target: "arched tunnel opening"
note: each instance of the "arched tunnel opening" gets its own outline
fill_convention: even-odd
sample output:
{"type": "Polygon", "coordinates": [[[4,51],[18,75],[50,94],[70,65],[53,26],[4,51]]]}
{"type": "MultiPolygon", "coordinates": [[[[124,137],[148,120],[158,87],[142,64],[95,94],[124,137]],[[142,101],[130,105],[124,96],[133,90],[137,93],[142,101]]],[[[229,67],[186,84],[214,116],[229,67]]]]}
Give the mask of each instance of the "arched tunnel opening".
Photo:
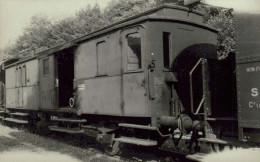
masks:
{"type": "MultiPolygon", "coordinates": [[[[211,117],[226,116],[234,116],[236,113],[236,96],[234,96],[235,86],[234,77],[235,79],[235,59],[233,54],[225,60],[217,60],[216,46],[208,44],[197,44],[188,47],[181,51],[177,57],[176,57],[171,65],[171,68],[178,81],[179,82],[174,83],[174,87],[181,105],[181,112],[187,114],[192,114],[192,104],[195,113],[201,103],[203,96],[203,75],[206,74],[204,82],[208,87],[208,101],[210,105],[211,111],[211,117]],[[201,62],[199,62],[201,58],[205,58],[207,60],[206,67],[206,73],[203,74],[202,70],[202,66],[201,62]],[[192,70],[192,84],[190,84],[190,74],[192,70]],[[192,95],[193,102],[191,105],[191,96],[192,95]],[[192,87],[192,93],[191,90],[191,85],[192,87]]],[[[203,111],[203,104],[199,112],[202,113],[203,111]]]]}

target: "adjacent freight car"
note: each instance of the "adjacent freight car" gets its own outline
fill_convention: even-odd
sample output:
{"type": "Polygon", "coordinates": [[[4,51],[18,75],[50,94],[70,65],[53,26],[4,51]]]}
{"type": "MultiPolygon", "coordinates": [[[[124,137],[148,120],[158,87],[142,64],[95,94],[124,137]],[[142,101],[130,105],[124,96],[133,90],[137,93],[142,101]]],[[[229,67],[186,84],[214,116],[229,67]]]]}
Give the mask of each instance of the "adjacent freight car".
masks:
{"type": "MultiPolygon", "coordinates": [[[[77,39],[36,54],[30,57],[20,60],[5,67],[6,84],[5,93],[5,106],[9,116],[3,119],[6,122],[12,122],[31,125],[38,131],[47,127],[52,131],[74,134],[94,135],[103,144],[106,151],[112,156],[120,152],[120,143],[126,143],[147,146],[161,146],[169,139],[174,139],[172,150],[193,153],[221,149],[230,145],[240,145],[245,143],[237,141],[238,131],[240,136],[240,141],[246,137],[252,137],[245,133],[251,132],[252,125],[244,125],[249,116],[237,119],[237,111],[232,93],[232,64],[228,61],[217,61],[216,47],[217,43],[217,30],[204,24],[202,14],[198,12],[180,6],[163,5],[138,15],[119,22],[77,39]]],[[[251,134],[256,140],[251,140],[257,144],[259,137],[256,133],[251,134]]],[[[257,87],[252,87],[251,92],[254,95],[258,94],[257,87]]],[[[246,114],[239,110],[245,107],[238,109],[239,118],[246,114]]],[[[250,117],[250,123],[255,122],[256,118],[250,117]]],[[[238,90],[242,85],[238,81],[238,90]]],[[[238,105],[242,100],[238,96],[238,105]]]]}
{"type": "Polygon", "coordinates": [[[237,107],[238,115],[238,128],[239,140],[243,141],[254,142],[260,142],[260,113],[259,82],[259,73],[260,63],[259,65],[260,57],[260,35],[259,31],[260,27],[260,13],[236,13],[237,38],[236,45],[237,54],[236,57],[237,88],[237,97],[238,103],[237,107]]]}

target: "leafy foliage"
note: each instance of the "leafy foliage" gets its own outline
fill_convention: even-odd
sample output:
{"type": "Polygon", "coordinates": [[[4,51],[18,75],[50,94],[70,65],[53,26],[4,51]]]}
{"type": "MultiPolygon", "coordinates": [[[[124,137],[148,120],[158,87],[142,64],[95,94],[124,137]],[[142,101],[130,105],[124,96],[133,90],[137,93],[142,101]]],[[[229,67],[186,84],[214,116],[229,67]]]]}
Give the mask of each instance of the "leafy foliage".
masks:
{"type": "Polygon", "coordinates": [[[234,53],[235,51],[235,41],[234,36],[235,38],[234,20],[232,14],[230,10],[225,10],[227,11],[222,11],[218,14],[214,16],[211,16],[207,22],[210,25],[218,29],[219,30],[218,37],[218,57],[219,59],[223,59],[227,58],[230,53],[234,53]]]}
{"type": "Polygon", "coordinates": [[[158,6],[157,5],[156,1],[152,0],[123,0],[125,1],[119,0],[112,0],[110,4],[109,4],[107,8],[105,8],[104,13],[106,20],[108,20],[107,24],[110,24],[119,21],[128,17],[132,16],[150,9],[156,6],[158,6]]]}
{"type": "Polygon", "coordinates": [[[218,34],[218,49],[217,51],[219,60],[220,59],[225,59],[229,56],[228,55],[235,52],[235,32],[234,17],[232,11],[234,10],[224,8],[211,6],[203,4],[198,4],[195,8],[195,9],[204,13],[204,20],[206,24],[215,28],[219,31],[218,34]]]}
{"type": "MultiPolygon", "coordinates": [[[[183,5],[183,1],[175,0],[112,0],[106,8],[102,11],[97,4],[92,7],[88,6],[85,8],[80,10],[75,16],[67,18],[57,22],[53,22],[46,17],[42,16],[36,16],[32,17],[30,25],[25,28],[23,33],[16,41],[15,45],[5,48],[4,52],[14,57],[23,57],[52,47],[64,43],[89,33],[126,18],[150,9],[162,4],[167,3],[178,5],[183,5]]],[[[216,28],[219,30],[218,41],[218,53],[219,59],[225,59],[229,53],[234,52],[234,25],[233,21],[232,10],[222,8],[218,8],[199,3],[191,7],[196,10],[201,11],[205,14],[204,19],[207,24],[216,28]]]]}

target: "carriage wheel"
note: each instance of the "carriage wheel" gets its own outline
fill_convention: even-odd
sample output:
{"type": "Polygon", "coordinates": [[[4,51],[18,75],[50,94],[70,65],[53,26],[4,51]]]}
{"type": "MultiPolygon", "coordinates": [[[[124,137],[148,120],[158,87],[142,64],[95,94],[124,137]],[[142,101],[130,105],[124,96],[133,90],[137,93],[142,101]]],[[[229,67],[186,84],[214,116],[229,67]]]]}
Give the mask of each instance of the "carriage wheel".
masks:
{"type": "Polygon", "coordinates": [[[120,155],[122,153],[121,150],[121,143],[118,141],[114,141],[113,140],[112,145],[108,146],[104,146],[104,149],[107,154],[111,156],[120,155]]]}
{"type": "Polygon", "coordinates": [[[113,133],[111,134],[104,139],[103,140],[102,145],[104,149],[104,150],[107,154],[111,156],[120,155],[122,153],[121,150],[122,143],[118,141],[115,141],[113,140],[115,136],[115,133],[113,133]],[[108,142],[109,141],[111,142],[108,142]]]}
{"type": "Polygon", "coordinates": [[[48,115],[44,114],[38,114],[38,119],[39,120],[35,121],[35,133],[43,134],[47,134],[49,133],[49,129],[48,127],[50,124],[50,120],[48,115]]]}

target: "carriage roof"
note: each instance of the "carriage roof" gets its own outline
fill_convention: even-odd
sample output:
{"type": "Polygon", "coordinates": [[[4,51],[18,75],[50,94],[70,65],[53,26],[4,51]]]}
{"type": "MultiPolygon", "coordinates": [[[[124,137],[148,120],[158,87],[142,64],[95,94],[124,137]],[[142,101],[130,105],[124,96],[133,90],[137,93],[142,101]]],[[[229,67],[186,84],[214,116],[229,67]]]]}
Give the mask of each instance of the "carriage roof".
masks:
{"type": "Polygon", "coordinates": [[[99,36],[118,29],[134,24],[149,20],[155,20],[174,21],[186,23],[192,25],[198,26],[207,30],[211,30],[212,31],[217,32],[217,29],[214,28],[207,25],[203,24],[203,20],[202,13],[194,10],[188,9],[189,8],[173,5],[166,4],[162,5],[147,11],[112,24],[101,29],[90,33],[78,38],[59,45],[53,47],[43,51],[37,53],[32,56],[20,59],[19,61],[14,64],[9,65],[8,67],[27,61],[38,58],[39,56],[53,54],[59,51],[61,51],[76,46],[80,43],[99,36]],[[170,12],[171,14],[168,13],[170,12]]]}

